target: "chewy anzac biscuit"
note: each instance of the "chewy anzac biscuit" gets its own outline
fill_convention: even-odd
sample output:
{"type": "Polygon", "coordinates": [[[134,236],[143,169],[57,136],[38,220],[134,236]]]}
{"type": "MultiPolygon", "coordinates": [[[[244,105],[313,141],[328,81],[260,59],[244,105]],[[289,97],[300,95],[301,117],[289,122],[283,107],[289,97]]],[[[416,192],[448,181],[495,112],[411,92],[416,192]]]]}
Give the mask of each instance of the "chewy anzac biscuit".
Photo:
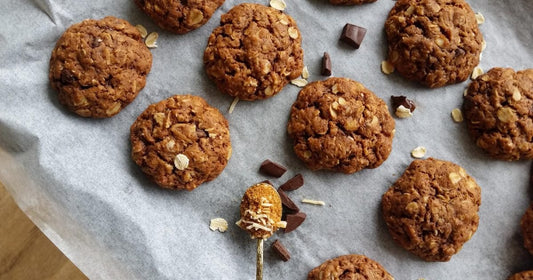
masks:
{"type": "Polygon", "coordinates": [[[533,278],[533,270],[529,270],[531,271],[523,271],[515,274],[508,278],[507,280],[532,280],[533,278]]]}
{"type": "Polygon", "coordinates": [[[107,17],[100,20],[89,19],[73,25],[66,30],[56,44],[51,56],[50,63],[49,78],[52,88],[58,91],[59,102],[78,115],[85,117],[101,118],[110,117],[118,113],[123,108],[133,101],[139,92],[145,85],[147,74],[151,71],[152,57],[151,53],[144,43],[138,30],[124,20],[112,17],[107,17]]]}
{"type": "Polygon", "coordinates": [[[347,173],[353,173],[365,168],[375,168],[382,164],[390,154],[394,132],[395,123],[389,112],[386,103],[361,84],[346,78],[330,78],[324,81],[317,81],[309,84],[302,89],[292,107],[287,129],[289,135],[293,140],[293,145],[296,155],[312,170],[325,169],[347,173]]]}
{"type": "Polygon", "coordinates": [[[207,74],[216,84],[220,91],[243,100],[255,100],[269,98],[276,94],[290,81],[301,75],[303,67],[303,51],[301,47],[301,39],[300,32],[295,22],[291,17],[276,9],[257,4],[244,3],[234,7],[226,14],[222,15],[220,25],[213,31],[208,40],[208,44],[204,53],[204,63],[207,74]]]}
{"type": "Polygon", "coordinates": [[[462,248],[463,244],[468,241],[477,229],[479,221],[478,211],[481,203],[481,190],[473,178],[468,175],[462,167],[450,162],[429,158],[425,160],[414,160],[399,179],[392,185],[382,198],[382,205],[383,215],[390,233],[395,241],[405,249],[427,261],[447,261],[462,248]]]}
{"type": "Polygon", "coordinates": [[[476,144],[494,158],[504,160],[510,160],[529,159],[533,158],[533,113],[531,109],[533,105],[533,69],[528,69],[516,72],[509,68],[493,68],[486,73],[477,77],[468,87],[463,104],[463,114],[466,121],[469,133],[476,144]]]}
{"type": "Polygon", "coordinates": [[[394,278],[377,262],[363,255],[344,255],[329,260],[310,271],[307,280],[318,280],[341,279],[382,280],[394,280],[394,278]]]}
{"type": "Polygon", "coordinates": [[[169,31],[180,34],[183,34],[198,28],[206,23],[211,17],[214,12],[218,8],[224,3],[224,0],[189,0],[185,1],[181,0],[135,0],[135,2],[146,14],[152,18],[154,22],[162,28],[169,31]]]}
{"type": "Polygon", "coordinates": [[[475,14],[464,0],[398,0],[390,12],[385,24],[385,28],[388,41],[388,60],[402,76],[410,80],[414,80],[426,86],[433,88],[464,81],[468,78],[474,68],[479,62],[479,56],[481,52],[483,39],[476,20],[475,14]]]}
{"type": "Polygon", "coordinates": [[[224,169],[231,155],[231,147],[228,123],[224,116],[215,108],[209,106],[203,98],[190,95],[176,95],[165,100],[151,105],[139,116],[130,128],[130,138],[132,146],[132,158],[150,178],[163,188],[192,190],[202,183],[216,178],[224,169]]]}
{"type": "Polygon", "coordinates": [[[521,229],[524,242],[524,246],[533,256],[533,202],[526,211],[523,216],[521,220],[521,229]]]}

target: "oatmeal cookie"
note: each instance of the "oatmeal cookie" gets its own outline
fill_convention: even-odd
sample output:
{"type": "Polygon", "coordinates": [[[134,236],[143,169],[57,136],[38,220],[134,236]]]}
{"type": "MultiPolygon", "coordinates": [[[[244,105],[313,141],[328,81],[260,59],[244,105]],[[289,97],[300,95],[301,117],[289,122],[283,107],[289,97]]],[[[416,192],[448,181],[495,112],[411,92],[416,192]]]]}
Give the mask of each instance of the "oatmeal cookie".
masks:
{"type": "Polygon", "coordinates": [[[463,0],[398,0],[390,12],[385,24],[385,28],[388,41],[388,59],[399,73],[407,79],[414,80],[426,86],[433,88],[464,81],[468,78],[474,68],[479,62],[483,39],[474,14],[469,5],[463,0]]]}
{"type": "Polygon", "coordinates": [[[78,115],[85,117],[101,118],[110,117],[116,114],[135,99],[140,90],[144,88],[147,74],[151,71],[152,57],[151,53],[144,43],[138,30],[133,26],[124,20],[112,17],[107,17],[100,20],[89,19],[73,25],[66,30],[58,41],[52,53],[50,61],[49,78],[52,88],[58,91],[59,102],[78,115]]]}
{"type": "Polygon", "coordinates": [[[382,197],[382,207],[384,219],[393,238],[400,246],[427,261],[447,261],[463,247],[464,243],[468,241],[477,229],[479,221],[478,211],[481,203],[481,190],[473,178],[467,174],[463,168],[450,162],[429,158],[425,160],[414,160],[404,173],[382,197]]]}
{"type": "Polygon", "coordinates": [[[336,5],[358,5],[366,3],[369,3],[377,1],[378,0],[329,0],[330,3],[336,5]]]}
{"type": "Polygon", "coordinates": [[[216,84],[219,90],[231,96],[237,97],[243,100],[255,100],[269,98],[276,94],[291,80],[301,75],[303,67],[303,51],[301,47],[301,35],[296,23],[291,17],[276,9],[258,4],[245,3],[234,7],[226,14],[222,16],[220,26],[215,29],[210,36],[204,54],[204,63],[207,74],[216,84]]]}
{"type": "Polygon", "coordinates": [[[198,28],[205,24],[210,19],[213,14],[224,2],[224,0],[189,0],[185,1],[181,0],[135,0],[135,2],[147,15],[151,17],[153,21],[163,29],[179,34],[183,34],[198,28]]]}
{"type": "Polygon", "coordinates": [[[521,226],[522,234],[524,241],[524,246],[533,256],[533,202],[526,211],[521,220],[521,226]]]}
{"type": "Polygon", "coordinates": [[[463,114],[466,121],[469,133],[476,144],[494,158],[504,160],[510,160],[529,159],[533,158],[533,110],[533,68],[517,72],[509,68],[494,68],[476,78],[469,86],[463,102],[463,114]]]}
{"type": "Polygon", "coordinates": [[[167,99],[151,105],[139,116],[130,128],[130,137],[132,148],[132,158],[150,178],[163,188],[192,190],[202,183],[216,178],[224,169],[231,155],[231,147],[228,123],[224,116],[215,108],[209,106],[203,98],[191,95],[176,95],[167,99]]]}
{"type": "Polygon", "coordinates": [[[386,103],[361,84],[346,78],[330,78],[326,80],[310,83],[301,90],[295,102],[292,106],[287,129],[289,135],[293,140],[294,150],[297,156],[312,170],[325,169],[347,173],[353,173],[365,168],[375,168],[382,164],[390,154],[394,132],[395,123],[389,112],[386,103]]]}
{"type": "Polygon", "coordinates": [[[508,278],[507,280],[533,280],[533,270],[529,270],[531,271],[523,271],[515,274],[508,278]]]}
{"type": "Polygon", "coordinates": [[[395,280],[379,263],[363,255],[344,255],[328,260],[319,266],[310,271],[307,280],[346,279],[391,280],[395,280]]]}

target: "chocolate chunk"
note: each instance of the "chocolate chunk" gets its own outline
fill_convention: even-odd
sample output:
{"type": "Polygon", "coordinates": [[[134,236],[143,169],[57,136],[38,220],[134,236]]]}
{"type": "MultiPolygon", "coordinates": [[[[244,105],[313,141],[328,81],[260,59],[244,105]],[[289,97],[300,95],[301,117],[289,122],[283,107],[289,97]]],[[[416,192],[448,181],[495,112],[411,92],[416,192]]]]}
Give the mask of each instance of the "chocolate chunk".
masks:
{"type": "Polygon", "coordinates": [[[278,164],[267,159],[261,164],[260,168],[260,172],[261,172],[267,175],[277,177],[281,177],[287,170],[287,169],[279,164],[278,164]]]}
{"type": "Polygon", "coordinates": [[[290,254],[287,250],[279,240],[277,240],[272,244],[272,248],[284,262],[288,261],[290,258],[290,254]]]}
{"type": "Polygon", "coordinates": [[[298,174],[296,175],[280,186],[280,190],[281,189],[284,191],[292,191],[297,189],[304,185],[304,181],[303,176],[300,174],[298,174]]]}
{"type": "Polygon", "coordinates": [[[325,51],[322,60],[322,67],[321,74],[325,76],[330,76],[332,73],[331,68],[332,70],[331,60],[329,54],[326,52],[325,51]]]}
{"type": "Polygon", "coordinates": [[[396,110],[399,106],[403,106],[408,109],[412,112],[414,111],[416,107],[415,103],[411,100],[406,98],[406,96],[391,96],[391,101],[393,109],[394,110],[396,110]]]}
{"type": "Polygon", "coordinates": [[[279,189],[277,190],[281,200],[283,206],[292,213],[296,213],[299,212],[299,208],[288,196],[281,188],[277,188],[279,189]]]}
{"type": "Polygon", "coordinates": [[[65,69],[64,68],[61,72],[60,80],[62,84],[70,84],[74,82],[76,78],[75,77],[69,70],[65,69]]]}
{"type": "Polygon", "coordinates": [[[306,214],[302,212],[299,212],[295,214],[287,214],[286,219],[287,225],[283,232],[287,233],[290,232],[294,230],[302,224],[306,218],[306,214]]]}
{"type": "Polygon", "coordinates": [[[355,25],[348,23],[344,26],[342,33],[341,34],[340,40],[348,44],[356,49],[358,49],[360,46],[363,40],[367,30],[365,28],[355,25]]]}

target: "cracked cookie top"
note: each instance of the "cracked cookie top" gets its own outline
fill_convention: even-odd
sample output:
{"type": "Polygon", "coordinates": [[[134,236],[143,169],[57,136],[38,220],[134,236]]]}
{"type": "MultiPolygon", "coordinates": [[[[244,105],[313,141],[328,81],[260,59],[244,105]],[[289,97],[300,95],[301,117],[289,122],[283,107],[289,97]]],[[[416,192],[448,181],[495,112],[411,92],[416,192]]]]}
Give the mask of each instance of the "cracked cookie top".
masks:
{"type": "Polygon", "coordinates": [[[207,74],[216,84],[220,91],[243,100],[255,100],[269,98],[276,94],[291,80],[300,76],[303,68],[303,51],[301,47],[301,36],[295,21],[289,16],[278,10],[258,4],[245,3],[236,6],[221,17],[220,26],[215,29],[209,37],[203,60],[207,74]]]}
{"type": "Polygon", "coordinates": [[[294,150],[297,156],[312,170],[325,169],[347,173],[353,173],[365,168],[375,168],[382,164],[390,154],[394,132],[395,123],[389,112],[386,103],[361,84],[346,78],[330,78],[323,81],[317,81],[309,84],[302,89],[292,107],[287,129],[289,135],[293,140],[294,150]]]}
{"type": "Polygon", "coordinates": [[[363,255],[344,255],[326,261],[319,266],[310,271],[307,279],[312,280],[339,279],[341,280],[346,279],[371,280],[393,280],[394,278],[377,262],[363,255]]]}
{"type": "Polygon", "coordinates": [[[112,17],[107,17],[100,20],[89,19],[73,25],[66,30],[56,44],[51,56],[50,62],[49,79],[52,87],[57,90],[60,103],[80,116],[98,118],[110,117],[116,114],[123,108],[133,101],[139,92],[145,86],[147,74],[151,71],[152,57],[151,53],[144,43],[138,30],[133,26],[124,20],[112,17]]]}
{"type": "Polygon", "coordinates": [[[533,69],[528,69],[516,72],[510,68],[492,68],[486,73],[476,78],[468,87],[463,103],[463,112],[470,136],[480,148],[496,159],[506,160],[533,159],[533,105],[533,69]]]}
{"type": "Polygon", "coordinates": [[[388,41],[388,61],[392,63],[397,71],[407,79],[416,81],[426,86],[434,88],[464,81],[468,78],[474,68],[479,62],[479,56],[481,52],[483,39],[474,14],[469,5],[463,0],[398,0],[390,12],[385,24],[385,29],[388,41]]]}
{"type": "Polygon", "coordinates": [[[224,2],[224,0],[148,0],[135,0],[135,2],[146,14],[152,18],[157,25],[166,30],[179,34],[183,34],[198,28],[206,23],[210,19],[212,15],[224,2]]]}
{"type": "Polygon", "coordinates": [[[463,244],[468,241],[477,229],[479,222],[478,210],[481,203],[481,190],[473,178],[467,174],[463,168],[450,162],[429,158],[425,160],[414,160],[400,177],[382,197],[382,210],[384,219],[393,238],[400,246],[427,261],[447,261],[462,248],[463,244]]]}
{"type": "Polygon", "coordinates": [[[209,106],[203,98],[191,95],[176,95],[167,99],[151,105],[138,117],[131,127],[130,132],[130,137],[132,148],[132,158],[150,178],[163,188],[192,190],[202,183],[216,178],[224,169],[231,155],[231,147],[228,123],[224,116],[215,108],[209,106]]]}

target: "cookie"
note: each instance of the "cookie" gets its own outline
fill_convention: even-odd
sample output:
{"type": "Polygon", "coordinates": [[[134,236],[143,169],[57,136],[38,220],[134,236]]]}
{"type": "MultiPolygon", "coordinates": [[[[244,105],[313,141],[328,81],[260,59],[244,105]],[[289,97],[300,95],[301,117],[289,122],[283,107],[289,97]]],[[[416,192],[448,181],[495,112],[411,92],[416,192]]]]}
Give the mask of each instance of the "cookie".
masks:
{"type": "Polygon", "coordinates": [[[397,71],[407,79],[416,81],[428,87],[434,88],[465,81],[479,62],[483,39],[476,20],[474,12],[464,0],[398,0],[390,12],[385,24],[385,29],[388,41],[388,61],[392,63],[397,71]]]}
{"type": "Polygon", "coordinates": [[[479,221],[478,211],[481,203],[481,190],[474,179],[466,173],[464,169],[453,163],[431,158],[423,160],[414,160],[405,171],[403,175],[396,181],[382,197],[382,210],[384,219],[393,238],[399,245],[414,254],[427,261],[447,261],[455,254],[459,252],[462,247],[471,237],[477,229],[479,221]]]}
{"type": "Polygon", "coordinates": [[[462,110],[471,137],[476,144],[494,158],[504,160],[509,160],[529,159],[533,158],[533,113],[531,109],[533,105],[533,68],[517,72],[509,68],[492,68],[488,72],[477,77],[468,87],[464,98],[462,110]]]}
{"type": "Polygon", "coordinates": [[[359,279],[378,280],[380,279],[385,280],[393,280],[394,278],[377,262],[363,255],[345,255],[334,258],[327,261],[310,271],[307,280],[343,279],[359,279]]]}
{"type": "Polygon", "coordinates": [[[358,5],[366,3],[369,3],[377,1],[378,0],[329,0],[330,3],[336,5],[358,5]]]}
{"type": "Polygon", "coordinates": [[[533,256],[533,202],[526,211],[523,216],[520,223],[521,227],[522,234],[524,242],[524,246],[533,256]]]}
{"type": "Polygon", "coordinates": [[[208,21],[216,10],[224,3],[224,0],[189,0],[185,1],[181,0],[135,0],[135,2],[139,8],[145,12],[157,25],[166,30],[174,33],[181,34],[187,33],[200,27],[208,21]]]}
{"type": "Polygon", "coordinates": [[[507,280],[533,280],[533,270],[529,270],[531,271],[523,271],[515,274],[508,278],[507,280]]]}
{"type": "Polygon", "coordinates": [[[274,96],[290,81],[300,76],[303,68],[303,51],[301,47],[301,35],[296,23],[291,17],[276,9],[258,4],[245,3],[236,6],[221,17],[220,26],[214,29],[208,40],[203,59],[207,75],[214,81],[221,92],[243,100],[253,100],[264,99],[274,96]]]}
{"type": "Polygon", "coordinates": [[[224,116],[215,108],[209,106],[203,98],[191,95],[176,95],[167,99],[151,105],[138,117],[131,127],[130,132],[130,137],[132,148],[132,158],[150,178],[163,188],[192,190],[204,182],[210,181],[217,177],[224,169],[231,155],[231,147],[228,123],[224,116]]]}
{"type": "Polygon", "coordinates": [[[365,168],[376,168],[386,160],[391,151],[395,123],[389,112],[386,103],[358,82],[345,78],[330,78],[323,81],[312,82],[303,88],[292,106],[287,128],[289,135],[292,139],[295,153],[305,164],[309,168],[313,170],[325,169],[347,173],[353,173],[365,168]]]}
{"type": "Polygon", "coordinates": [[[65,31],[56,44],[50,59],[49,79],[52,87],[58,92],[59,102],[75,113],[84,117],[101,118],[110,117],[118,113],[126,106],[133,101],[145,84],[147,74],[151,71],[152,59],[151,53],[144,43],[138,30],[133,26],[124,20],[112,17],[107,17],[100,20],[89,19],[73,25],[65,31]]]}

